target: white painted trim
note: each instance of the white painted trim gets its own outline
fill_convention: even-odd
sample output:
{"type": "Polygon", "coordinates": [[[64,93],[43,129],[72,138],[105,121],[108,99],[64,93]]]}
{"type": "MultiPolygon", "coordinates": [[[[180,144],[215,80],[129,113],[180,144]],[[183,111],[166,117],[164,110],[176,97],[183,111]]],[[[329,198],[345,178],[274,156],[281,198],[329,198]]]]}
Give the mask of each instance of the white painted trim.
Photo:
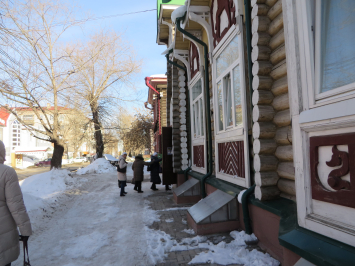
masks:
{"type": "MultiPolygon", "coordinates": [[[[210,23],[207,22],[204,17],[203,17],[192,12],[194,10],[190,10],[189,15],[189,19],[198,23],[203,26],[207,34],[209,46],[211,51],[213,47],[213,38],[212,29],[210,23]]],[[[208,11],[205,12],[209,12],[209,9],[208,11]]],[[[202,11],[197,11],[200,12],[202,11]]]]}
{"type": "Polygon", "coordinates": [[[330,119],[341,117],[348,116],[355,114],[355,98],[354,98],[340,102],[335,103],[304,111],[300,114],[299,124],[306,123],[330,119]]]}
{"type": "Polygon", "coordinates": [[[189,52],[186,50],[180,50],[174,49],[173,54],[174,57],[179,60],[185,65],[188,78],[188,80],[186,82],[187,86],[191,80],[191,75],[190,68],[188,60],[185,59],[184,56],[188,58],[189,52]]]}
{"type": "Polygon", "coordinates": [[[203,50],[204,48],[197,42],[189,37],[185,35],[183,35],[184,37],[185,38],[189,40],[196,45],[196,46],[198,50],[199,56],[199,58],[200,72],[203,65],[204,67],[204,59],[203,61],[204,55],[203,50]]]}

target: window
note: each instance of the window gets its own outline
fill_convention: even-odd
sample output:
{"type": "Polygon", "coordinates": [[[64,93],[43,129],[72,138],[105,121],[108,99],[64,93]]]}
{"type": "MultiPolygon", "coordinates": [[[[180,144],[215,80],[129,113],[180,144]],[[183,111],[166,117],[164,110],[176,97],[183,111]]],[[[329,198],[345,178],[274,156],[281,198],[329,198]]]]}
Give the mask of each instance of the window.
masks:
{"type": "Polygon", "coordinates": [[[351,90],[355,89],[355,75],[353,74],[355,70],[355,11],[355,1],[351,0],[315,0],[315,7],[314,21],[315,26],[314,39],[315,47],[314,51],[315,57],[315,92],[316,96],[315,100],[318,100],[351,90]]]}
{"type": "Polygon", "coordinates": [[[20,146],[21,129],[21,124],[16,120],[15,120],[12,125],[12,147],[15,148],[16,146],[20,146]]]}
{"type": "MultiPolygon", "coordinates": [[[[213,76],[213,94],[215,122],[215,161],[216,177],[235,184],[245,187],[249,187],[250,185],[249,169],[249,158],[247,112],[245,78],[244,66],[245,62],[244,58],[243,27],[237,27],[226,34],[213,52],[213,62],[212,66],[213,76]]],[[[242,20],[240,19],[238,24],[242,26],[242,20]]]]}
{"type": "Polygon", "coordinates": [[[240,62],[239,55],[238,41],[239,36],[237,34],[224,49],[216,59],[216,83],[217,107],[218,105],[217,111],[218,131],[222,132],[231,129],[242,126],[243,122],[242,114],[241,93],[240,77],[239,62],[240,62]]]}
{"type": "Polygon", "coordinates": [[[198,79],[196,83],[191,87],[192,102],[191,104],[193,116],[192,118],[193,122],[193,137],[196,138],[203,137],[204,135],[204,108],[203,101],[202,84],[201,79],[198,79]]]}

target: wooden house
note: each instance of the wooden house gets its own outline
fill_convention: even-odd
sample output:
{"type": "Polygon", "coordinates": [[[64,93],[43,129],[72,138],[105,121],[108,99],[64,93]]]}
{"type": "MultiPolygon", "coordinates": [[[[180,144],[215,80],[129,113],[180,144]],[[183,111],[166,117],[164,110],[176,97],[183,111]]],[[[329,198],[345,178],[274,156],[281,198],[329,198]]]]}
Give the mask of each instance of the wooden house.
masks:
{"type": "Polygon", "coordinates": [[[355,181],[353,145],[355,138],[355,72],[355,2],[348,0],[180,0],[158,0],[158,24],[157,43],[168,47],[164,53],[167,59],[167,106],[172,110],[169,115],[172,126],[173,168],[177,176],[177,187],[174,191],[175,202],[196,202],[188,211],[188,223],[199,235],[241,229],[258,237],[260,246],[280,261],[282,265],[309,263],[317,265],[355,265],[355,181]]]}

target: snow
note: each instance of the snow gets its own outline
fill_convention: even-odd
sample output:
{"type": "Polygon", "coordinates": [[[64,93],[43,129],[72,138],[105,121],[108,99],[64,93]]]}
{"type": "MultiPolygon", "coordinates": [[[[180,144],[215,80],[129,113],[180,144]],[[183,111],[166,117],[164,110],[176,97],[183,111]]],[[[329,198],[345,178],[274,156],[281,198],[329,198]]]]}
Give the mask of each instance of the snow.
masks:
{"type": "Polygon", "coordinates": [[[242,203],[242,197],[244,193],[246,190],[247,189],[243,190],[238,194],[238,201],[241,205],[242,203]]]}
{"type": "Polygon", "coordinates": [[[184,232],[188,234],[194,235],[195,233],[196,232],[192,229],[185,229],[181,232],[184,232]]]}
{"type": "MultiPolygon", "coordinates": [[[[106,164],[99,163],[91,169],[93,173],[71,176],[68,170],[55,170],[42,174],[32,176],[20,182],[24,197],[26,207],[29,211],[34,233],[30,238],[31,262],[36,266],[55,265],[73,266],[78,265],[126,265],[151,266],[163,262],[167,257],[169,252],[195,249],[199,248],[208,250],[198,254],[191,260],[190,264],[196,263],[241,264],[253,266],[276,266],[280,263],[268,255],[255,250],[249,251],[246,247],[245,241],[256,240],[255,234],[250,236],[242,232],[233,231],[229,234],[233,237],[232,243],[221,242],[216,245],[209,241],[206,236],[193,236],[177,241],[170,235],[162,231],[149,228],[154,222],[160,222],[160,212],[173,211],[187,208],[188,207],[169,208],[157,211],[151,209],[149,201],[144,198],[155,193],[149,190],[150,182],[143,182],[142,187],[144,195],[136,193],[133,189],[133,185],[127,184],[126,190],[128,194],[124,197],[119,197],[116,171],[97,174],[98,168],[106,164]],[[34,215],[36,210],[40,210],[44,215],[34,215]]],[[[12,264],[18,266],[23,264],[21,254],[19,259],[12,264]]],[[[195,234],[192,229],[184,229],[187,234],[195,234]]],[[[175,219],[166,219],[165,222],[171,222],[175,219]]]]}
{"type": "Polygon", "coordinates": [[[19,182],[22,192],[27,211],[35,210],[47,207],[47,205],[54,202],[58,196],[70,186],[70,182],[73,180],[68,170],[53,170],[40,174],[34,175],[23,180],[19,182]]]}
{"type": "Polygon", "coordinates": [[[174,10],[171,15],[171,20],[174,22],[172,23],[176,23],[176,19],[184,16],[187,11],[187,6],[185,5],[183,5],[179,7],[174,10]]]}
{"type": "Polygon", "coordinates": [[[174,222],[174,219],[172,218],[168,219],[166,219],[165,222],[168,223],[174,222]]]}
{"type": "Polygon", "coordinates": [[[77,170],[76,174],[81,175],[87,174],[91,174],[96,173],[96,174],[109,173],[113,173],[117,172],[117,171],[116,167],[112,166],[107,160],[103,158],[99,158],[91,163],[91,164],[81,169],[77,170]]]}

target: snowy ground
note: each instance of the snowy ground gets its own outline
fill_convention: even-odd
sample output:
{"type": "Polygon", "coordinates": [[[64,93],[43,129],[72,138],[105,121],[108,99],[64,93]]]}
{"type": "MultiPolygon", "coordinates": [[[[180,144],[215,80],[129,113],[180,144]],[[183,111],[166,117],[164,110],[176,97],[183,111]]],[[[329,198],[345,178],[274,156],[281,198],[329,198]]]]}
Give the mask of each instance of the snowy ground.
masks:
{"type": "MultiPolygon", "coordinates": [[[[89,168],[91,173],[70,176],[67,170],[53,171],[27,178],[21,185],[35,234],[30,237],[29,246],[31,264],[38,266],[56,265],[62,266],[99,265],[107,266],[114,265],[154,265],[165,260],[168,252],[179,250],[193,249],[199,247],[209,250],[196,256],[190,263],[200,263],[213,262],[222,264],[235,263],[258,266],[264,265],[275,266],[280,264],[268,255],[254,250],[250,252],[245,249],[244,240],[247,236],[242,232],[232,232],[231,235],[235,240],[228,244],[222,242],[217,245],[206,242],[205,237],[195,236],[193,231],[188,231],[191,237],[178,242],[169,235],[162,231],[149,228],[152,223],[160,220],[160,212],[152,210],[149,206],[148,196],[155,193],[149,189],[150,182],[143,182],[144,194],[139,194],[133,191],[133,185],[129,184],[126,188],[128,194],[124,197],[120,197],[117,185],[117,174],[108,166],[103,167],[102,162],[98,162],[89,168]],[[100,174],[93,173],[99,169],[107,169],[100,174]]],[[[22,259],[21,255],[13,265],[22,265],[22,259]]]]}

